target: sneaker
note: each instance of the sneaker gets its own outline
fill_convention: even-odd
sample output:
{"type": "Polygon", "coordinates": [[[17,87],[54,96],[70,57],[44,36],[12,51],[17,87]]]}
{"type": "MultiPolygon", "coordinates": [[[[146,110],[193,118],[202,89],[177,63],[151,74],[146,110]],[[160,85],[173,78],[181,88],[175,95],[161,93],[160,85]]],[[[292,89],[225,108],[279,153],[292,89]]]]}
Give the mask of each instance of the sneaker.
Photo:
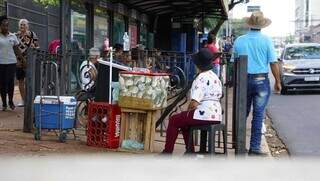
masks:
{"type": "Polygon", "coordinates": [[[12,111],[13,109],[14,111],[15,107],[14,103],[9,103],[9,106],[12,111]]]}
{"type": "Polygon", "coordinates": [[[269,154],[265,152],[263,152],[260,150],[252,150],[250,149],[248,153],[249,156],[258,156],[265,157],[269,156],[269,154]]]}
{"type": "Polygon", "coordinates": [[[16,106],[20,107],[24,107],[25,105],[23,101],[16,106]]]}
{"type": "Polygon", "coordinates": [[[7,106],[3,106],[2,109],[2,111],[6,111],[7,110],[7,106]]]}

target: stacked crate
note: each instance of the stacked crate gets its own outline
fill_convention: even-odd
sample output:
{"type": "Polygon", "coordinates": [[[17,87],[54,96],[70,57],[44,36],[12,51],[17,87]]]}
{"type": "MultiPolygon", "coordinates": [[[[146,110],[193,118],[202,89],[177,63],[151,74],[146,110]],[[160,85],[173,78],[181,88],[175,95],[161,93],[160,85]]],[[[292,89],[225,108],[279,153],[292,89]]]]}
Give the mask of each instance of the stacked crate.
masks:
{"type": "Polygon", "coordinates": [[[87,145],[91,146],[107,148],[111,149],[115,149],[119,147],[120,131],[120,118],[121,112],[120,108],[116,105],[111,105],[107,103],[99,102],[89,102],[88,114],[87,137],[87,145]]]}

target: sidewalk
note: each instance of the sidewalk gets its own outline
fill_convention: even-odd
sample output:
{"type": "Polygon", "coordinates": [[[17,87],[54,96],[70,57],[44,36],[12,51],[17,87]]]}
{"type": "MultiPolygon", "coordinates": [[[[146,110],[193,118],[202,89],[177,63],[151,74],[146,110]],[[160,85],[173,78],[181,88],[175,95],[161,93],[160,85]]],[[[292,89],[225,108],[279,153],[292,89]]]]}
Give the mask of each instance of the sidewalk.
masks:
{"type": "MultiPolygon", "coordinates": [[[[43,136],[43,141],[35,141],[32,133],[22,133],[23,125],[23,112],[24,108],[18,107],[13,111],[0,112],[0,155],[34,155],[63,154],[76,154],[97,153],[120,154],[127,154],[123,152],[116,152],[100,148],[90,147],[86,145],[86,138],[83,129],[76,130],[77,139],[72,139],[75,137],[71,134],[68,135],[68,139],[66,143],[61,143],[57,141],[58,139],[55,133],[49,133],[45,136],[43,136]]],[[[164,147],[165,137],[161,136],[159,132],[157,132],[154,145],[154,149],[155,153],[160,153],[164,147]]],[[[234,157],[234,150],[231,144],[232,139],[231,134],[232,127],[231,126],[231,116],[229,116],[228,139],[228,157],[234,157]]],[[[175,147],[174,155],[182,155],[185,151],[185,146],[181,135],[180,134],[175,147]]],[[[15,90],[14,100],[17,105],[21,100],[17,86],[15,90]]],[[[249,147],[250,135],[250,117],[249,119],[247,129],[247,148],[249,147]]],[[[263,135],[262,142],[262,147],[264,151],[269,152],[269,148],[263,135]]],[[[232,100],[230,97],[229,102],[229,115],[232,113],[232,106],[231,102],[232,100]]]]}
{"type": "MultiPolygon", "coordinates": [[[[22,130],[23,128],[23,116],[24,108],[22,107],[16,107],[16,108],[13,112],[9,107],[6,112],[2,111],[0,113],[0,131],[9,130],[13,131],[14,130],[22,130]]],[[[21,99],[19,91],[18,86],[15,87],[14,96],[14,101],[15,105],[19,104],[21,101],[21,99]]],[[[1,104],[2,106],[2,101],[1,104]]],[[[2,110],[2,107],[1,108],[2,110]]]]}

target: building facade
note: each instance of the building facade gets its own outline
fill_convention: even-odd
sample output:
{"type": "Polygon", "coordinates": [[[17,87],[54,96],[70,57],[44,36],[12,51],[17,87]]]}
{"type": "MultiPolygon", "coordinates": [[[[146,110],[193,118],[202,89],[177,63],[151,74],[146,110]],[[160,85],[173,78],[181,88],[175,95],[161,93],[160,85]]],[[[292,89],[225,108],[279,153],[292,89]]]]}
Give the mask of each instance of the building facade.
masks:
{"type": "Polygon", "coordinates": [[[300,42],[317,42],[318,41],[317,37],[319,33],[319,28],[315,28],[320,24],[320,1],[318,0],[296,0],[295,3],[295,34],[297,38],[298,38],[300,42]]]}
{"type": "MultiPolygon", "coordinates": [[[[106,38],[110,38],[110,46],[111,46],[117,43],[122,43],[122,37],[124,32],[128,32],[132,40],[134,40],[130,46],[134,48],[138,44],[142,44],[146,47],[152,48],[153,43],[152,39],[148,39],[148,37],[152,37],[152,32],[148,31],[149,21],[149,17],[144,14],[140,14],[133,9],[130,9],[121,4],[112,4],[107,0],[103,0],[92,2],[94,1],[81,1],[82,3],[76,0],[71,0],[71,39],[78,42],[80,47],[84,49],[87,49],[93,46],[101,47],[106,38]]],[[[32,1],[34,0],[0,0],[0,15],[7,15],[10,22],[10,31],[14,32],[18,31],[18,21],[23,18],[29,19],[30,29],[38,35],[41,49],[46,49],[51,41],[60,38],[60,7],[44,7],[32,1]]]]}

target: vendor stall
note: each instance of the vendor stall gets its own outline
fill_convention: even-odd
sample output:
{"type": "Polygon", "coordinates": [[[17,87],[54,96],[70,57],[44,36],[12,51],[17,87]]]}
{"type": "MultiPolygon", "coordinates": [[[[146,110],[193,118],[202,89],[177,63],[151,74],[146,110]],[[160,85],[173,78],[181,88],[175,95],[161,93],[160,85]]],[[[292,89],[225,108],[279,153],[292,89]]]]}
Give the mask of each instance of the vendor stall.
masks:
{"type": "Polygon", "coordinates": [[[120,140],[122,148],[127,149],[139,149],[143,148],[144,151],[149,152],[153,151],[153,144],[155,136],[155,128],[156,122],[162,109],[166,108],[167,104],[167,90],[169,86],[169,74],[159,73],[126,71],[128,72],[120,72],[119,76],[120,90],[119,99],[118,103],[121,108],[121,125],[120,140]],[[134,145],[143,145],[136,147],[134,145]]]}

